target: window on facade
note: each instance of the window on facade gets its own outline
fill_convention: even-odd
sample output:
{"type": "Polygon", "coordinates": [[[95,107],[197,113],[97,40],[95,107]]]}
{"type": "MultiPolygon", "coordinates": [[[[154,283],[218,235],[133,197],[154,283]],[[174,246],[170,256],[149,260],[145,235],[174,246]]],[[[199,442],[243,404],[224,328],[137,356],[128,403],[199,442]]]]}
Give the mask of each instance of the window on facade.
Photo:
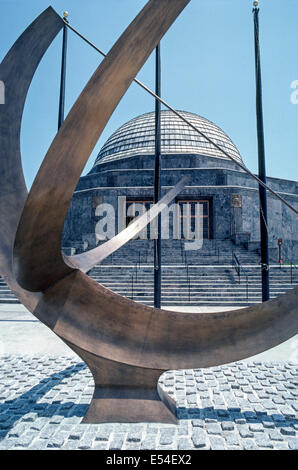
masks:
{"type": "MultiPolygon", "coordinates": [[[[151,205],[152,207],[153,201],[151,200],[145,200],[131,201],[127,200],[126,203],[126,228],[135,218],[140,216],[150,209],[151,205]]],[[[141,238],[145,239],[150,238],[150,224],[148,224],[136,238],[141,238]]]]}
{"type": "MultiPolygon", "coordinates": [[[[179,208],[176,213],[178,215],[173,218],[171,214],[171,222],[169,218],[169,223],[172,228],[169,233],[179,233],[178,238],[187,239],[191,239],[193,238],[191,234],[195,234],[196,228],[196,217],[200,217],[198,228],[202,226],[203,230],[203,238],[208,240],[211,236],[210,223],[210,200],[205,200],[197,199],[195,200],[181,200],[177,201],[179,208]],[[198,211],[198,207],[200,204],[200,211],[198,211]],[[172,229],[175,224],[176,229],[172,229]]],[[[143,214],[151,208],[153,204],[153,200],[142,200],[132,201],[126,200],[126,227],[137,217],[143,214]]],[[[150,224],[148,224],[146,228],[142,230],[142,231],[137,238],[148,239],[152,238],[152,232],[150,228],[150,224]]]]}
{"type": "Polygon", "coordinates": [[[203,224],[203,239],[210,239],[210,213],[209,200],[179,200],[178,203],[180,207],[180,222],[181,238],[190,238],[189,236],[190,232],[195,233],[196,223],[196,217],[199,216],[201,220],[198,222],[203,224]],[[198,212],[197,207],[200,203],[201,209],[200,213],[198,212]],[[187,219],[187,224],[185,220],[185,219],[187,219]]]}

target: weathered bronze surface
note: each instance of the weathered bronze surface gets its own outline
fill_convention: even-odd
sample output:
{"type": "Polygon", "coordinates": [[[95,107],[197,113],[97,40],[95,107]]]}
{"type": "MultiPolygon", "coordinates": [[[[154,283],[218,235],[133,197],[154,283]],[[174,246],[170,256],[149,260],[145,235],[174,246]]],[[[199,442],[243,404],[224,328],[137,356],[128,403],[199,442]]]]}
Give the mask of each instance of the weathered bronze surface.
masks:
{"type": "MultiPolygon", "coordinates": [[[[2,276],[24,305],[54,332],[88,364],[95,380],[95,392],[84,422],[125,421],[131,422],[144,421],[175,422],[175,403],[157,386],[159,376],[168,369],[208,367],[246,358],[279,344],[297,333],[298,287],[276,299],[244,309],[218,313],[186,313],[161,310],[142,305],[114,293],[91,279],[83,272],[105,256],[101,248],[83,256],[64,258],[61,253],[61,235],[66,212],[78,179],[92,148],[114,109],[145,60],[189,0],[151,0],[124,33],[92,77],[61,127],[46,156],[28,197],[23,177],[20,155],[20,125],[26,94],[35,70],[43,54],[63,25],[61,18],[49,7],[22,35],[0,65],[0,77],[7,85],[6,105],[0,105],[0,212],[1,222],[0,245],[0,267],[2,276]]],[[[104,244],[107,253],[132,236],[140,229],[140,224],[104,244]]],[[[161,208],[157,206],[154,210],[156,215],[161,208]]],[[[172,198],[177,188],[167,197],[172,198]]]]}
{"type": "Polygon", "coordinates": [[[134,78],[156,45],[185,6],[190,0],[150,0],[115,44],[89,81],[73,106],[51,145],[35,179],[23,210],[15,240],[14,255],[14,269],[17,281],[25,289],[37,291],[44,290],[74,270],[65,263],[61,253],[61,240],[65,217],[77,183],[87,161],[101,133],[113,112],[134,78]]]}

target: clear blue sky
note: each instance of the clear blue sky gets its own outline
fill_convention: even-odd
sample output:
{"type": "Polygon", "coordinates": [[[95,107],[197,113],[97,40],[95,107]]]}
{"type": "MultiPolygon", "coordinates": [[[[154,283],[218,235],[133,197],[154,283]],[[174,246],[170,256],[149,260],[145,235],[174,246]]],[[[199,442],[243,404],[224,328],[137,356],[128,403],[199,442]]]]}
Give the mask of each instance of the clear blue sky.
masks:
{"type": "MultiPolygon", "coordinates": [[[[192,0],[162,41],[162,59],[163,97],[175,108],[197,113],[213,121],[225,130],[238,147],[247,166],[257,172],[257,156],[256,135],[252,0],[192,0]]],[[[267,170],[268,176],[297,179],[298,106],[291,103],[291,83],[298,78],[298,0],[260,0],[261,43],[267,170]]],[[[0,60],[27,26],[50,4],[59,14],[68,9],[71,24],[103,50],[108,51],[119,36],[147,1],[143,0],[0,0],[0,60]]],[[[26,182],[30,185],[57,130],[57,123],[62,37],[61,32],[43,59],[31,85],[23,117],[21,142],[26,182]]],[[[102,58],[73,34],[69,31],[66,95],[66,112],[71,107],[102,58]]],[[[89,171],[99,150],[110,134],[126,121],[137,115],[154,109],[153,99],[133,84],[114,113],[91,155],[84,172],[89,171]]],[[[152,56],[137,77],[149,86],[154,89],[154,64],[152,56]]]]}

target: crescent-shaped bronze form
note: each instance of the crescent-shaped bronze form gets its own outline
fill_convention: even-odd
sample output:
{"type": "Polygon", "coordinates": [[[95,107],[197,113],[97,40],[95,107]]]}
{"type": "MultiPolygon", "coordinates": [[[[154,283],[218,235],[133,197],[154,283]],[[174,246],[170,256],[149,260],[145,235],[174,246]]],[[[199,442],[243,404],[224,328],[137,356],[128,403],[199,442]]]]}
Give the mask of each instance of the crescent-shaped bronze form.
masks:
{"type": "MultiPolygon", "coordinates": [[[[24,305],[56,334],[87,363],[94,377],[95,392],[83,422],[176,422],[174,401],[158,387],[158,377],[167,369],[209,367],[239,360],[264,351],[288,339],[297,333],[298,287],[276,299],[244,309],[217,313],[186,313],[161,310],[139,304],[112,292],[88,277],[84,272],[105,254],[95,251],[71,258],[63,257],[61,250],[61,238],[65,215],[80,175],[94,145],[116,106],[149,55],[189,0],[150,0],[116,43],[90,80],[70,112],[51,145],[28,195],[23,177],[20,153],[20,128],[24,102],[33,74],[46,50],[63,25],[62,19],[49,7],[32,23],[17,41],[0,65],[0,79],[6,83],[6,104],[0,106],[0,215],[2,223],[0,238],[0,267],[3,278],[24,305]]],[[[129,236],[127,231],[105,247],[108,252],[129,236]]],[[[133,237],[140,227],[136,225],[130,233],[133,237]]],[[[156,205],[155,215],[162,209],[156,205]]]]}

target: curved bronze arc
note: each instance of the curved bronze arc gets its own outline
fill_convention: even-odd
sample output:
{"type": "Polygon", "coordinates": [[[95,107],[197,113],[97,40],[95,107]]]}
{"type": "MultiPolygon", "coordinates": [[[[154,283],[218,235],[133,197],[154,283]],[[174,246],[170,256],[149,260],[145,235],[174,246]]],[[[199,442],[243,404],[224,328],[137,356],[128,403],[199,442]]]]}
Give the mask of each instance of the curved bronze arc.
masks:
{"type": "Polygon", "coordinates": [[[1,275],[20,300],[30,309],[34,308],[39,295],[24,291],[16,282],[12,273],[12,259],[14,239],[18,224],[27,196],[27,190],[23,175],[20,151],[20,128],[24,105],[29,87],[36,69],[46,50],[63,26],[63,21],[50,6],[27,28],[15,43],[0,64],[0,78],[5,84],[5,104],[0,104],[0,173],[1,177],[0,192],[0,217],[1,221],[0,242],[0,269],[1,275]]]}
{"type": "Polygon", "coordinates": [[[34,291],[44,290],[74,270],[65,263],[61,251],[61,242],[65,216],[77,183],[92,150],[115,108],[152,51],[165,33],[190,0],[150,0],[118,40],[91,78],[71,110],[52,143],[32,186],[21,217],[15,240],[14,255],[14,269],[17,281],[23,288],[34,291]]]}
{"type": "MultiPolygon", "coordinates": [[[[1,236],[1,268],[20,299],[33,313],[59,336],[86,361],[93,374],[96,386],[94,397],[85,419],[90,422],[113,421],[175,421],[171,413],[175,406],[167,395],[156,387],[159,375],[166,370],[174,368],[208,367],[234,361],[259,353],[284,341],[297,333],[298,287],[271,301],[240,310],[210,314],[202,313],[195,314],[160,310],[142,305],[120,296],[103,287],[78,270],[66,268],[60,253],[60,233],[64,221],[63,217],[88,149],[94,142],[98,121],[101,128],[112,111],[109,99],[115,104],[121,93],[115,99],[107,83],[102,83],[102,76],[96,72],[59,132],[37,177],[25,208],[18,230],[16,248],[21,278],[27,273],[30,266],[34,267],[35,271],[28,281],[28,288],[41,288],[36,277],[37,273],[44,277],[45,285],[55,280],[44,292],[34,293],[25,291],[18,286],[11,271],[12,245],[18,219],[25,201],[26,193],[22,176],[18,148],[14,147],[13,141],[19,134],[15,124],[3,129],[4,115],[2,114],[0,134],[7,153],[2,153],[1,163],[1,177],[7,174],[6,197],[1,193],[0,216],[16,208],[16,215],[4,221],[4,230],[1,236]],[[53,156],[57,159],[57,169],[64,170],[53,179],[55,163],[53,156]],[[80,120],[89,118],[90,134],[80,120]],[[39,219],[41,207],[48,217],[53,217],[49,223],[45,217],[39,219]],[[43,264],[44,254],[46,263],[45,269],[37,270],[36,263],[43,264]],[[77,146],[85,152],[81,158],[76,151],[77,146]],[[42,252],[42,243],[53,252],[42,252]],[[99,103],[104,104],[106,99],[106,109],[98,110],[99,103]],[[48,232],[39,229],[44,220],[48,232]],[[109,93],[101,97],[102,86],[109,93]],[[32,265],[27,260],[34,255],[32,265]],[[22,247],[22,233],[26,242],[22,247]],[[86,139],[87,143],[83,145],[81,139],[86,139]],[[53,265],[49,262],[53,253],[53,265]],[[35,243],[29,244],[31,236],[35,243]],[[20,182],[22,191],[17,191],[20,182]],[[83,135],[76,134],[82,129],[83,135]],[[45,244],[48,235],[50,242],[45,244]]],[[[163,6],[176,11],[188,2],[169,0],[152,0],[133,24],[138,28],[146,26],[147,30],[153,29],[155,39],[160,38],[154,26],[157,20],[165,28],[169,17],[163,6]]],[[[118,53],[123,48],[119,44],[102,69],[119,74],[119,82],[103,71],[105,78],[123,91],[131,80],[133,65],[129,62],[125,77],[120,72],[125,65],[118,53]],[[113,66],[113,62],[118,56],[120,61],[119,68],[113,66]]],[[[41,56],[50,37],[38,48],[41,22],[37,28],[33,28],[27,39],[29,43],[35,34],[34,46],[41,56]]],[[[126,47],[125,58],[134,42],[134,31],[128,28],[129,33],[124,35],[126,47]]],[[[55,15],[52,26],[57,33],[61,25],[55,15]]],[[[141,63],[144,51],[139,43],[137,61],[141,63]]],[[[24,69],[31,77],[34,68],[32,64],[24,69]]],[[[149,38],[147,52],[156,43],[149,38]]],[[[19,60],[17,52],[11,60],[19,60]]],[[[23,54],[29,50],[25,48],[21,50],[23,54]]],[[[23,109],[20,105],[18,118],[23,109]]]]}
{"type": "Polygon", "coordinates": [[[140,367],[166,370],[182,368],[207,367],[232,362],[260,353],[285,341],[296,334],[298,330],[298,287],[270,301],[242,309],[217,313],[187,313],[162,310],[143,305],[118,295],[89,278],[82,272],[76,271],[45,291],[34,314],[51,328],[55,333],[66,341],[93,355],[128,365],[140,367]]]}
{"type": "MultiPolygon", "coordinates": [[[[122,298],[99,285],[83,274],[67,268],[69,275],[59,281],[58,274],[54,273],[58,282],[45,292],[34,313],[51,327],[62,338],[96,355],[141,367],[155,367],[159,364],[162,368],[199,366],[203,360],[203,350],[216,357],[216,361],[228,362],[261,352],[287,339],[297,331],[297,320],[293,317],[297,307],[297,289],[275,301],[242,310],[215,314],[192,314],[169,312],[152,309],[122,298]],[[256,345],[255,341],[257,329],[265,340],[256,345]],[[226,354],[221,353],[218,358],[216,351],[221,348],[226,349],[226,354]],[[53,309],[53,305],[61,302],[62,306],[53,309]],[[282,309],[288,311],[280,317],[282,309]],[[281,327],[283,320],[288,326],[281,327]],[[57,318],[53,311],[60,312],[57,318]],[[229,350],[228,344],[234,345],[229,350]]],[[[97,120],[104,123],[113,106],[102,110],[103,100],[113,100],[113,87],[121,85],[121,91],[117,95],[123,94],[138,68],[160,37],[158,30],[163,23],[163,32],[182,8],[182,2],[171,2],[175,15],[164,9],[168,1],[157,3],[152,0],[140,14],[112,49],[106,60],[97,70],[63,125],[48,153],[31,191],[21,219],[17,236],[24,256],[20,261],[20,265],[28,269],[27,261],[34,253],[28,249],[27,243],[32,242],[32,251],[36,243],[39,256],[38,266],[43,266],[43,255],[51,257],[53,252],[53,264],[50,269],[56,268],[61,251],[53,242],[53,237],[61,228],[63,215],[57,194],[67,204],[71,196],[69,188],[75,185],[79,166],[86,162],[88,144],[86,134],[90,123],[95,129],[97,120]],[[36,215],[32,207],[38,208],[37,215],[44,211],[50,222],[45,221],[49,242],[44,238],[46,233],[40,236],[45,245],[41,251],[36,215]],[[137,62],[127,68],[127,64],[131,51],[127,43],[138,42],[136,53],[137,62]],[[83,136],[76,137],[76,122],[80,125],[82,120],[83,136]],[[155,40],[148,40],[148,28],[153,22],[155,27],[152,33],[155,40]],[[61,149],[58,153],[58,163],[54,151],[61,143],[61,149]],[[123,61],[115,69],[113,65],[116,59],[123,61]],[[109,74],[119,72],[115,82],[109,74]],[[93,100],[97,98],[99,102],[94,110],[93,100]],[[150,45],[145,48],[136,38],[150,45]],[[74,163],[74,177],[69,166],[74,163]],[[77,147],[83,151],[83,158],[77,151],[77,147]],[[49,228],[57,226],[53,234],[49,228]],[[109,76],[108,90],[105,83],[109,76]],[[55,166],[57,178],[53,178],[55,166]]],[[[47,271],[36,271],[28,280],[31,289],[37,272],[49,279],[47,271]]],[[[86,266],[86,257],[75,258],[82,261],[81,268],[86,266]]]]}

